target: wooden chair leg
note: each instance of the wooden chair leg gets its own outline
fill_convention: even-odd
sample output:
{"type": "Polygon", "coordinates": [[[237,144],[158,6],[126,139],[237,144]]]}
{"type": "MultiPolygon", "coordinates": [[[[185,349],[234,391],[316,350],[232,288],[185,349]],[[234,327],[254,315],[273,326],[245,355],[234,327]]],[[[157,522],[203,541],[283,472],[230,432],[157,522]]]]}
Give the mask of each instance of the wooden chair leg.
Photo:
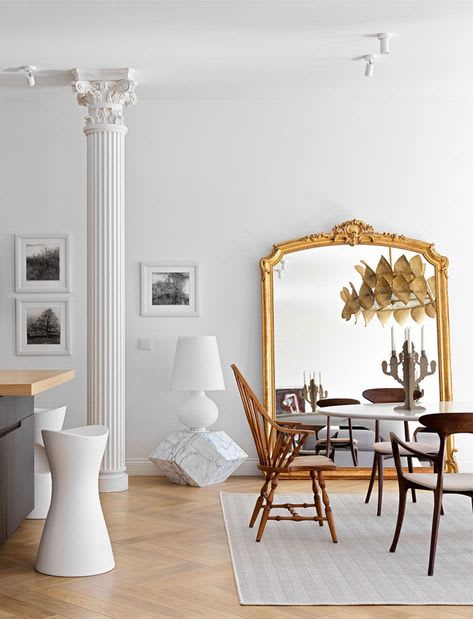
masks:
{"type": "MultiPolygon", "coordinates": [[[[321,518],[323,517],[321,500],[317,484],[315,471],[310,471],[310,475],[312,482],[312,487],[316,512],[318,517],[321,518]]],[[[323,526],[323,520],[319,520],[319,526],[323,526]]]]}
{"type": "Polygon", "coordinates": [[[370,479],[365,501],[366,505],[369,502],[374,484],[376,478],[377,464],[378,460],[377,459],[377,455],[378,455],[375,451],[373,457],[373,462],[372,466],[370,479]]]}
{"type": "Polygon", "coordinates": [[[264,501],[264,495],[266,494],[271,478],[271,476],[267,473],[265,482],[260,490],[260,494],[257,500],[250,520],[249,526],[251,529],[254,525],[258,516],[259,512],[263,505],[264,501]]]}
{"type": "MultiPolygon", "coordinates": [[[[407,459],[408,468],[408,472],[413,474],[414,470],[412,459],[413,458],[409,457],[407,459]]],[[[411,489],[412,501],[414,503],[416,503],[416,493],[415,488],[412,487],[411,489]]]]}
{"type": "Polygon", "coordinates": [[[336,534],[336,531],[331,508],[328,495],[325,489],[325,481],[324,476],[322,471],[318,471],[318,480],[322,495],[322,499],[325,507],[325,512],[333,544],[338,542],[336,534]]]}
{"type": "Polygon", "coordinates": [[[442,492],[435,491],[434,496],[434,507],[432,523],[431,540],[429,559],[428,574],[430,576],[432,576],[434,572],[434,568],[438,535],[440,515],[442,504],[442,492]]]}
{"type": "Polygon", "coordinates": [[[377,516],[381,516],[382,510],[383,489],[384,473],[384,458],[382,454],[378,454],[378,493],[377,512],[377,516]]]}
{"type": "MultiPolygon", "coordinates": [[[[441,504],[441,508],[440,515],[443,516],[445,512],[444,513],[443,502],[442,500],[441,504]]],[[[435,464],[433,467],[434,474],[438,472],[438,468],[435,464]]],[[[473,508],[473,496],[472,498],[472,510],[473,508]]]]}
{"type": "Polygon", "coordinates": [[[399,487],[399,500],[398,513],[396,527],[394,536],[392,544],[388,552],[394,553],[396,549],[400,535],[406,506],[406,502],[407,488],[400,484],[399,487]]]}
{"type": "Polygon", "coordinates": [[[271,479],[271,489],[267,498],[266,501],[257,534],[256,539],[257,542],[260,542],[263,535],[264,531],[270,512],[275,492],[278,485],[279,475],[277,472],[271,479]]]}
{"type": "Polygon", "coordinates": [[[355,447],[353,434],[352,423],[351,419],[348,420],[350,448],[353,464],[356,468],[358,465],[357,448],[355,447]]]}

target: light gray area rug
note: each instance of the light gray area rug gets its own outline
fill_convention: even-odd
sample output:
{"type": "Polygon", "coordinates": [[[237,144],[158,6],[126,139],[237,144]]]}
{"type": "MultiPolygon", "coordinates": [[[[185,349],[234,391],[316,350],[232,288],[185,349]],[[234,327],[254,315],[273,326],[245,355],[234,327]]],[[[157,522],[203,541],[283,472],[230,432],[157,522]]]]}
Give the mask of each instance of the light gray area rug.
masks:
{"type": "MultiPolygon", "coordinates": [[[[221,493],[221,502],[240,603],[246,605],[473,605],[473,515],[470,498],[452,495],[444,498],[445,515],[441,519],[435,573],[433,577],[427,577],[427,569],[433,500],[432,493],[419,492],[417,505],[408,501],[402,533],[396,553],[389,553],[397,515],[397,495],[385,493],[382,516],[377,518],[375,503],[364,505],[364,495],[335,494],[330,497],[339,543],[332,544],[326,522],[322,528],[317,523],[269,521],[261,543],[255,543],[257,525],[251,530],[248,523],[257,495],[249,494],[221,493]]],[[[311,502],[311,495],[278,495],[277,502],[311,502]]]]}

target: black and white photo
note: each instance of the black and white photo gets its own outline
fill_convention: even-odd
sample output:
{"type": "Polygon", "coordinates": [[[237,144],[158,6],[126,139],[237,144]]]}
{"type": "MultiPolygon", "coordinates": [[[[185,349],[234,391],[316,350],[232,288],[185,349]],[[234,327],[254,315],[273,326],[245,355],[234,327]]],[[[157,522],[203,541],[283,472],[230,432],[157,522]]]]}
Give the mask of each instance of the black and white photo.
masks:
{"type": "Polygon", "coordinates": [[[142,284],[141,299],[142,305],[141,310],[142,316],[198,316],[198,296],[197,265],[185,265],[181,264],[167,265],[151,263],[141,263],[141,276],[142,284]]]}
{"type": "Polygon", "coordinates": [[[60,281],[60,248],[58,244],[54,243],[46,243],[26,242],[26,281],[60,281]]]}
{"type": "Polygon", "coordinates": [[[152,272],[152,306],[168,306],[170,305],[189,306],[190,300],[189,296],[190,282],[190,274],[187,272],[183,272],[173,271],[175,272],[160,273],[152,272]]]}
{"type": "Polygon", "coordinates": [[[51,308],[35,307],[34,304],[31,308],[27,306],[26,311],[26,321],[27,345],[38,344],[60,344],[61,338],[61,320],[60,313],[57,308],[51,308]]]}
{"type": "Polygon", "coordinates": [[[17,336],[17,355],[70,355],[70,313],[68,300],[48,300],[34,301],[17,299],[16,304],[17,336]]]}
{"type": "Polygon", "coordinates": [[[68,234],[23,234],[16,236],[15,253],[16,285],[16,292],[66,292],[70,290],[70,255],[70,240],[68,234]]]}

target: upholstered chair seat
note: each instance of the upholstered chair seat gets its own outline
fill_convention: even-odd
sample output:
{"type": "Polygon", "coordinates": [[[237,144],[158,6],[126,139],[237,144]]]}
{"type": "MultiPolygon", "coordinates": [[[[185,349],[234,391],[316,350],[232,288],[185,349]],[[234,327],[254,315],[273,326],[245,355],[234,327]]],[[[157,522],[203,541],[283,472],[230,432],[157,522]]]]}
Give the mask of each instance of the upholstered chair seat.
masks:
{"type": "MultiPolygon", "coordinates": [[[[469,473],[445,473],[443,476],[443,488],[444,492],[473,492],[473,474],[469,473]]],[[[438,476],[437,474],[419,473],[404,473],[404,477],[408,480],[426,489],[435,490],[437,484],[438,476]]]]}
{"type": "MultiPolygon", "coordinates": [[[[438,447],[433,444],[417,442],[407,442],[406,444],[410,447],[414,448],[418,451],[427,455],[431,454],[435,455],[438,451],[438,447]]],[[[373,449],[377,452],[384,455],[391,455],[393,454],[391,442],[375,442],[373,445],[373,449]]],[[[401,448],[400,451],[401,456],[411,456],[413,452],[410,452],[403,448],[401,448]]]]}

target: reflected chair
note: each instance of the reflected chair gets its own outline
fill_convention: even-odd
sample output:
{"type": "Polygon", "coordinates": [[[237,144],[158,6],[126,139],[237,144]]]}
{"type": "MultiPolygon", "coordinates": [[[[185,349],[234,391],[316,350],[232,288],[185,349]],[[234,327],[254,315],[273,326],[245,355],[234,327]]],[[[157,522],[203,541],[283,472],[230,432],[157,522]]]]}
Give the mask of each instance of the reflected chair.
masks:
{"type": "Polygon", "coordinates": [[[241,398],[243,406],[254,440],[259,460],[258,469],[262,471],[265,477],[249,523],[250,528],[254,526],[260,511],[263,510],[256,538],[257,543],[261,540],[268,520],[284,521],[285,520],[318,522],[321,527],[327,521],[333,543],[337,542],[335,526],[327,492],[326,493],[323,471],[333,470],[337,467],[326,456],[300,456],[299,453],[305,440],[315,432],[297,423],[288,423],[281,426],[273,420],[264,408],[234,363],[232,367],[241,398]],[[311,478],[314,503],[291,503],[275,504],[273,501],[281,473],[297,473],[308,472],[311,478]],[[296,508],[315,508],[316,515],[312,516],[298,515],[296,508]],[[269,515],[273,509],[287,510],[290,515],[269,515]],[[325,508],[325,517],[322,512],[322,500],[325,508]]]}
{"type": "MultiPolygon", "coordinates": [[[[348,432],[348,437],[341,437],[338,429],[332,437],[330,421],[330,416],[327,416],[326,437],[317,440],[315,444],[315,450],[316,454],[325,449],[326,456],[334,461],[336,450],[350,450],[354,467],[358,466],[358,452],[357,448],[358,442],[353,436],[353,430],[351,418],[347,418],[348,432]]],[[[317,407],[321,408],[334,406],[353,405],[361,404],[359,400],[347,398],[328,398],[317,401],[317,407]]]]}
{"type": "Polygon", "coordinates": [[[439,523],[442,507],[442,500],[443,494],[460,494],[470,498],[473,506],[473,473],[445,473],[446,446],[448,437],[453,434],[468,433],[473,435],[473,413],[441,413],[424,415],[418,421],[431,431],[439,435],[439,448],[437,454],[428,458],[433,462],[434,474],[416,473],[404,473],[401,462],[402,450],[409,452],[415,457],[424,457],[423,453],[414,448],[413,444],[408,444],[402,441],[392,432],[390,436],[399,485],[399,504],[397,522],[393,541],[389,552],[395,552],[400,536],[406,505],[406,495],[408,490],[428,490],[434,492],[434,503],[428,571],[429,576],[433,575],[434,569],[439,523]]]}
{"type": "MultiPolygon", "coordinates": [[[[380,420],[375,420],[375,441],[373,445],[374,454],[370,480],[365,500],[365,503],[369,503],[377,472],[378,474],[378,491],[377,516],[381,516],[382,510],[383,487],[384,473],[384,459],[393,458],[392,446],[390,441],[382,441],[380,430],[380,420]]],[[[366,390],[362,394],[364,398],[373,403],[400,403],[404,402],[405,396],[404,388],[375,388],[366,390]]],[[[415,442],[410,441],[409,421],[404,421],[404,437],[407,444],[411,445],[424,454],[423,459],[428,455],[436,455],[438,447],[431,443],[417,442],[417,434],[414,434],[415,442]]],[[[401,449],[401,456],[407,458],[408,472],[413,474],[413,458],[406,450],[401,449]]],[[[414,396],[417,401],[421,396],[421,391],[415,391],[414,396]]],[[[412,489],[412,501],[416,503],[415,489],[412,489]]]]}

